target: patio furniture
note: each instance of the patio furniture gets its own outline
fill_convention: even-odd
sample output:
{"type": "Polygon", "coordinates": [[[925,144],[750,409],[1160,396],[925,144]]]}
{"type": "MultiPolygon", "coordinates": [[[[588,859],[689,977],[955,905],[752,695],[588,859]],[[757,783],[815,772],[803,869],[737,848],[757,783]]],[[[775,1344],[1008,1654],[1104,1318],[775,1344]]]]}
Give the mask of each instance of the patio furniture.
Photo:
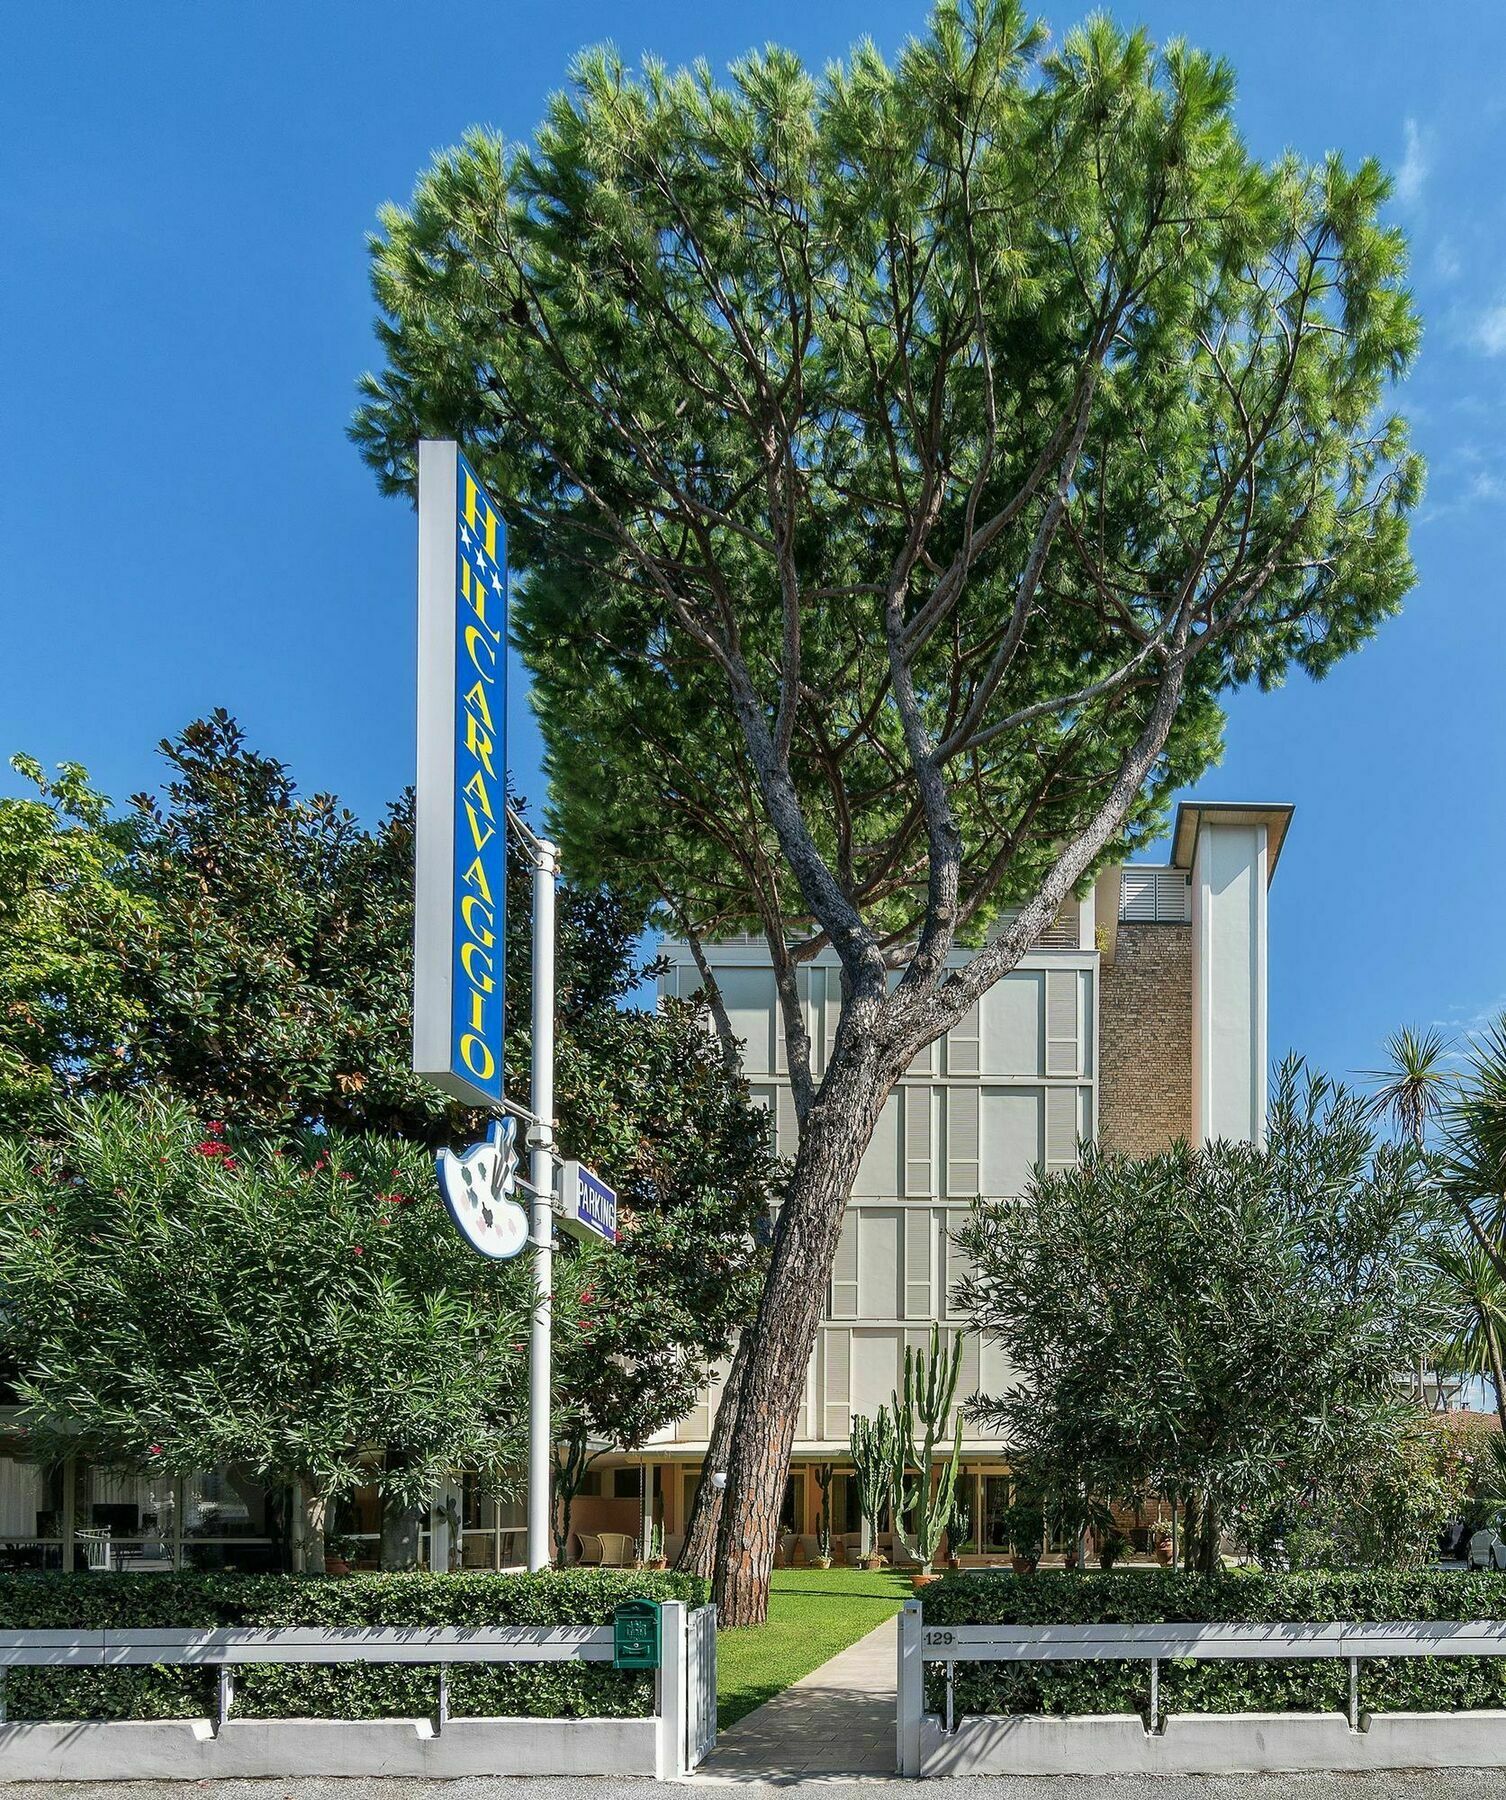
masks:
{"type": "Polygon", "coordinates": [[[600,1537],[595,1534],[577,1531],[576,1535],[580,1546],[579,1561],[581,1565],[598,1566],[602,1563],[602,1549],[600,1537]]]}
{"type": "Polygon", "coordinates": [[[599,1534],[600,1554],[600,1565],[604,1567],[631,1567],[634,1561],[635,1541],[631,1536],[618,1533],[604,1532],[599,1534]]]}

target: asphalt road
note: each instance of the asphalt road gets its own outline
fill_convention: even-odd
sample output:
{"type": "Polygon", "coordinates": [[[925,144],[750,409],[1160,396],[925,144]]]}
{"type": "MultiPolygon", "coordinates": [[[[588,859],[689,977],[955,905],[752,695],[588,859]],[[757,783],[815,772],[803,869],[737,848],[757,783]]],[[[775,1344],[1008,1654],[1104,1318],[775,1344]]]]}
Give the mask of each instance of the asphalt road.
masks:
{"type": "MultiPolygon", "coordinates": [[[[925,1784],[924,1800],[1506,1800],[1506,1770],[1199,1777],[985,1777],[942,1779],[925,1784]]],[[[577,1793],[589,1800],[662,1800],[664,1786],[649,1781],[570,1778],[476,1778],[442,1781],[392,1777],[274,1781],[67,1783],[0,1783],[0,1800],[558,1800],[577,1793]]],[[[721,1790],[732,1789],[752,1800],[787,1800],[792,1791],[809,1793],[811,1800],[877,1800],[874,1789],[917,1785],[886,1778],[859,1781],[839,1779],[748,1783],[698,1778],[682,1785],[701,1790],[708,1800],[722,1800],[721,1790]]]]}

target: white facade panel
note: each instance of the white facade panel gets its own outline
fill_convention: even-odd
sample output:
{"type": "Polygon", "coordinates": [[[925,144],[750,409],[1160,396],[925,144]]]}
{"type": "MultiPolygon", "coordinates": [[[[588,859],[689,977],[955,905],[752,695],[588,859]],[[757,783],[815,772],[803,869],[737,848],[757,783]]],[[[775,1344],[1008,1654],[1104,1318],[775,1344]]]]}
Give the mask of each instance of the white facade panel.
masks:
{"type": "Polygon", "coordinates": [[[980,1095],[982,1126],[981,1192],[992,1198],[1014,1197],[1024,1192],[1032,1169],[1043,1156],[1043,1094],[1041,1088],[1015,1088],[983,1088],[980,1095]]]}
{"type": "Polygon", "coordinates": [[[982,998],[982,1065],[985,1075],[1037,1076],[1043,1072],[1044,971],[1013,971],[982,998]]]}

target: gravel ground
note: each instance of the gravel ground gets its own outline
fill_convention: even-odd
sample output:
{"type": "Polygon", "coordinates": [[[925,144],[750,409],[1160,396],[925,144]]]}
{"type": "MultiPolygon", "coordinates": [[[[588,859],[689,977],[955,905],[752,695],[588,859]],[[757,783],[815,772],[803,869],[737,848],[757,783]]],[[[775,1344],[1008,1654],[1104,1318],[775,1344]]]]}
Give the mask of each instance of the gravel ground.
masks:
{"type": "MultiPolygon", "coordinates": [[[[1492,1770],[1202,1777],[1036,1778],[983,1777],[944,1779],[928,1784],[929,1800],[1502,1800],[1506,1795],[1506,1771],[1492,1770]]],[[[644,1780],[483,1778],[441,1781],[392,1777],[274,1781],[66,1783],[0,1783],[0,1800],[558,1800],[578,1792],[588,1800],[653,1800],[664,1788],[644,1780]]],[[[752,1800],[784,1800],[793,1791],[809,1790],[814,1800],[875,1800],[873,1788],[901,1785],[896,1779],[798,1781],[778,1784],[696,1780],[684,1785],[700,1789],[712,1800],[713,1790],[735,1788],[752,1800]]]]}

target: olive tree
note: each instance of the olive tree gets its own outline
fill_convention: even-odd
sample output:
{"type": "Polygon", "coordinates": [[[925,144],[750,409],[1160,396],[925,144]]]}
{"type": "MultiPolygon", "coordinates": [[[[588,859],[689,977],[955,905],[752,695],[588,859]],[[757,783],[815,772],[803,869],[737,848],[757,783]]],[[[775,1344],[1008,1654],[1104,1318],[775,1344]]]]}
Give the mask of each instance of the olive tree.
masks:
{"type": "Polygon", "coordinates": [[[410,204],[386,208],[372,251],[384,366],[367,377],[353,435],[386,490],[411,493],[420,436],[457,435],[503,505],[517,585],[514,623],[539,699],[558,832],[573,872],[627,883],[694,947],[716,932],[753,929],[767,939],[780,1005],[799,1138],[728,1444],[716,1597],[729,1623],[762,1619],[794,1423],[847,1195],[888,1092],[907,1064],[1005,975],[1097,865],[1155,834],[1169,793],[1216,759],[1228,691],[1325,671],[1396,609],[1412,580],[1406,523],[1422,478],[1386,396],[1418,344],[1401,236],[1378,221],[1388,182],[1376,163],[1258,161],[1239,138],[1227,65],[1096,17],[1050,52],[1016,0],[947,0],[892,64],[867,43],[817,77],[779,48],[743,58],[721,82],[705,67],[628,71],[610,50],[583,55],[529,145],[474,131],[423,173],[410,204]],[[798,965],[828,947],[842,966],[841,1015],[825,1070],[816,1071],[798,998],[798,965]]]}

